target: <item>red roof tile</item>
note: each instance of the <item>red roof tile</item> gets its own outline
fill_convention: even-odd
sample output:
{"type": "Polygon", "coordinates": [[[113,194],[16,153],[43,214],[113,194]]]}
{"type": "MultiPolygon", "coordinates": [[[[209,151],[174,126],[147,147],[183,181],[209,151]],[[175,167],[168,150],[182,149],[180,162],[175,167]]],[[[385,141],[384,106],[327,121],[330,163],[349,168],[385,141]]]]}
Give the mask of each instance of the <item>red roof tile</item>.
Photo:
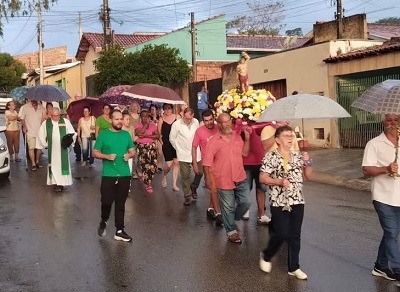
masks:
{"type": "Polygon", "coordinates": [[[392,24],[369,23],[368,23],[367,25],[368,31],[369,36],[377,37],[386,39],[388,40],[393,37],[400,37],[400,25],[392,24]]]}
{"type": "Polygon", "coordinates": [[[339,56],[327,58],[328,59],[324,59],[324,62],[329,63],[336,63],[338,62],[350,60],[362,58],[370,56],[379,55],[381,54],[393,52],[400,51],[400,37],[395,37],[381,45],[373,46],[363,50],[359,50],[339,55],[339,56]]]}
{"type": "MultiPolygon", "coordinates": [[[[133,34],[114,34],[114,43],[124,48],[127,48],[148,41],[157,37],[165,33],[135,33],[133,34]]],[[[94,49],[103,47],[104,36],[103,38],[103,33],[83,33],[76,55],[77,60],[84,60],[90,46],[94,49]]]]}
{"type": "Polygon", "coordinates": [[[279,51],[283,49],[290,49],[302,46],[305,43],[310,39],[306,37],[298,37],[293,44],[287,45],[285,44],[289,42],[290,38],[286,36],[279,36],[257,35],[243,35],[227,34],[227,49],[230,50],[235,49],[260,50],[264,50],[279,51]]]}

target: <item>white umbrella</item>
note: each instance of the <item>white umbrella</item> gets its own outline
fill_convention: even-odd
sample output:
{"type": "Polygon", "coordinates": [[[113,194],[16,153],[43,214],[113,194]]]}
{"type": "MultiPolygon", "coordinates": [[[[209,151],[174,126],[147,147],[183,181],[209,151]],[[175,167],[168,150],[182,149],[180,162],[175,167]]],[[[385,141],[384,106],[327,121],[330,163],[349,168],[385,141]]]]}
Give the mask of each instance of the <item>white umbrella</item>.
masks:
{"type": "Polygon", "coordinates": [[[297,94],[282,98],[271,104],[268,108],[264,110],[257,122],[278,121],[302,119],[302,124],[303,138],[304,136],[304,119],[313,119],[336,118],[342,118],[351,117],[351,115],[339,104],[328,97],[310,94],[297,94]]]}
{"type": "MultiPolygon", "coordinates": [[[[374,114],[389,114],[400,115],[400,80],[390,79],[387,80],[374,85],[365,91],[360,97],[355,100],[351,106],[357,108],[361,109],[374,114]]],[[[394,162],[397,162],[399,147],[395,147],[395,155],[394,162]]],[[[390,173],[389,176],[394,178],[398,176],[397,173],[390,173]]],[[[399,137],[398,138],[398,145],[399,143],[399,137]]]]}
{"type": "Polygon", "coordinates": [[[364,110],[371,113],[378,114],[400,114],[400,80],[392,80],[390,79],[383,82],[374,85],[368,89],[359,97],[355,100],[351,106],[357,108],[364,110]]]}
{"type": "Polygon", "coordinates": [[[271,104],[268,108],[264,110],[258,121],[260,122],[289,120],[302,119],[313,119],[336,118],[352,117],[342,106],[328,97],[310,94],[297,94],[295,95],[289,96],[282,98],[271,104]]]}

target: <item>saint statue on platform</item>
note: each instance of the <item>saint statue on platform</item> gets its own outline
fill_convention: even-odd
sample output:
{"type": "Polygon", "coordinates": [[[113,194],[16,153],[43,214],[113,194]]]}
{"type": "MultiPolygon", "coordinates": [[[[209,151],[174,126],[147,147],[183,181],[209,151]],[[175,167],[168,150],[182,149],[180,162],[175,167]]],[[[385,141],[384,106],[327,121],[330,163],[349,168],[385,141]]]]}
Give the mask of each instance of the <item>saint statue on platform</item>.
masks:
{"type": "Polygon", "coordinates": [[[247,64],[250,58],[248,54],[244,51],[241,53],[241,57],[236,68],[236,71],[238,75],[239,82],[242,92],[246,92],[249,88],[248,75],[248,64],[247,64]]]}

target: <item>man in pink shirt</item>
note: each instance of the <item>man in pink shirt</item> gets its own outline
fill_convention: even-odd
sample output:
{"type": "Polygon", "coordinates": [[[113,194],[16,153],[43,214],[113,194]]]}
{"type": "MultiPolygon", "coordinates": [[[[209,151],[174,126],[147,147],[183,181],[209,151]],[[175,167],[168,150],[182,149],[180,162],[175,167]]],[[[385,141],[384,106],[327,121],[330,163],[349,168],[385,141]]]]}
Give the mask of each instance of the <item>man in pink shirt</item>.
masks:
{"type": "MultiPolygon", "coordinates": [[[[197,174],[201,172],[197,163],[197,148],[200,147],[202,157],[205,158],[205,151],[207,143],[210,137],[218,133],[218,127],[216,127],[214,113],[209,109],[203,111],[201,117],[204,124],[196,130],[192,145],[192,161],[194,172],[197,174]]],[[[209,206],[207,212],[207,217],[213,220],[216,220],[216,225],[221,226],[223,222],[222,221],[222,217],[219,206],[218,201],[218,197],[216,193],[210,193],[210,197],[209,206]]]]}
{"type": "Polygon", "coordinates": [[[207,144],[203,164],[205,172],[206,181],[206,185],[209,186],[211,192],[218,193],[222,216],[224,226],[228,236],[228,240],[233,243],[243,243],[236,227],[235,220],[240,220],[249,208],[250,204],[248,197],[249,193],[249,187],[246,178],[246,173],[244,169],[242,155],[247,156],[249,152],[249,131],[245,129],[244,133],[245,137],[244,142],[239,134],[233,131],[230,116],[224,113],[218,116],[217,120],[219,132],[210,138],[207,144]]]}

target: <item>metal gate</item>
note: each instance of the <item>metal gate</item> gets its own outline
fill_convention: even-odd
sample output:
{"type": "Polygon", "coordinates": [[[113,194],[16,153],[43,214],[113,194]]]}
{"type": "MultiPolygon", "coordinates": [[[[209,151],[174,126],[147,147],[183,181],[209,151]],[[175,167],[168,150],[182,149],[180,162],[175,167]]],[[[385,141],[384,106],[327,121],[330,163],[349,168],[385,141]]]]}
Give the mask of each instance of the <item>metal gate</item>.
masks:
{"type": "Polygon", "coordinates": [[[383,130],[383,126],[381,120],[381,115],[376,115],[351,107],[351,104],[367,89],[371,86],[389,79],[400,79],[400,68],[393,68],[381,70],[371,71],[336,77],[335,84],[336,82],[337,102],[341,105],[351,114],[352,118],[339,119],[338,123],[339,131],[340,143],[342,147],[357,148],[363,148],[369,140],[379,135],[383,130]]]}

